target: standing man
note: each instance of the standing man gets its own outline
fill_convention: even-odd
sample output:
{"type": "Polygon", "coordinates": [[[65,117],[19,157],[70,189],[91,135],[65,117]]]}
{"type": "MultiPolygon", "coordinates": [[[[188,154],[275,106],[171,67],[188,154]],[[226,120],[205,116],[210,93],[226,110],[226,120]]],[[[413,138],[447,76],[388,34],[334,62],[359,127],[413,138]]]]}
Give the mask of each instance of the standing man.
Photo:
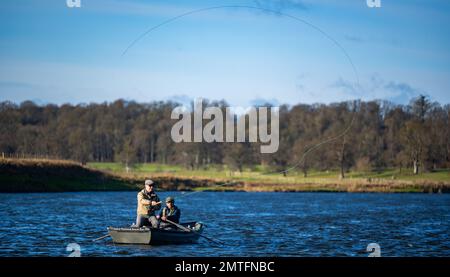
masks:
{"type": "Polygon", "coordinates": [[[145,182],[145,188],[138,193],[137,198],[137,213],[136,226],[139,227],[146,226],[150,226],[154,228],[158,228],[158,220],[156,219],[155,212],[161,208],[161,203],[159,198],[154,190],[154,182],[148,178],[145,182]]]}

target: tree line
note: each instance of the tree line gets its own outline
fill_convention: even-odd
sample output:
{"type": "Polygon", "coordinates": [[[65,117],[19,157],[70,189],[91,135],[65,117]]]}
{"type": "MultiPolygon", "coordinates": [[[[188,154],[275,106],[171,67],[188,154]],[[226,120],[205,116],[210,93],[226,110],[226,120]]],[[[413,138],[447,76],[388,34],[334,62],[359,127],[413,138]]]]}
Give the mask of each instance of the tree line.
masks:
{"type": "MultiPolygon", "coordinates": [[[[174,143],[169,135],[175,120],[171,119],[172,110],[180,105],[171,101],[144,103],[120,100],[109,103],[91,104],[38,105],[28,100],[19,104],[6,101],[0,103],[0,153],[34,155],[42,157],[48,156],[74,160],[81,162],[120,162],[130,166],[136,163],[152,163],[177,164],[193,169],[215,166],[241,171],[246,167],[264,166],[268,170],[278,171],[286,175],[285,169],[292,167],[306,176],[310,170],[338,170],[343,178],[348,170],[375,171],[387,168],[410,169],[416,174],[422,171],[431,171],[441,168],[450,168],[450,106],[430,101],[426,96],[419,96],[406,105],[399,105],[386,101],[350,101],[328,104],[312,104],[282,105],[279,109],[280,139],[278,152],[271,154],[259,154],[259,143],[174,143]]],[[[228,103],[224,101],[213,101],[206,104],[226,109],[228,103]]]]}

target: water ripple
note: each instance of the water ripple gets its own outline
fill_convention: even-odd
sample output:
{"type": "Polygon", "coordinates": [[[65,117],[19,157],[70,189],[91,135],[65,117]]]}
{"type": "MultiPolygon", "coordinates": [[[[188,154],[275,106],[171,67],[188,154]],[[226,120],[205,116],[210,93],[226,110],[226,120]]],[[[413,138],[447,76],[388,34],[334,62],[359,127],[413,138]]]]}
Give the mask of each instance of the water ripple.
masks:
{"type": "Polygon", "coordinates": [[[134,221],[136,192],[81,192],[67,193],[0,194],[1,211],[0,236],[0,256],[67,256],[66,246],[70,243],[79,243],[82,256],[367,256],[366,246],[373,242],[380,244],[382,256],[450,256],[449,227],[450,195],[406,194],[357,194],[335,193],[226,193],[204,192],[185,197],[180,192],[160,193],[161,199],[169,195],[175,196],[185,221],[198,220],[206,223],[205,235],[222,240],[227,245],[217,246],[203,239],[196,244],[174,246],[122,245],[114,244],[108,239],[93,244],[92,239],[105,235],[107,226],[125,226],[134,221]]]}

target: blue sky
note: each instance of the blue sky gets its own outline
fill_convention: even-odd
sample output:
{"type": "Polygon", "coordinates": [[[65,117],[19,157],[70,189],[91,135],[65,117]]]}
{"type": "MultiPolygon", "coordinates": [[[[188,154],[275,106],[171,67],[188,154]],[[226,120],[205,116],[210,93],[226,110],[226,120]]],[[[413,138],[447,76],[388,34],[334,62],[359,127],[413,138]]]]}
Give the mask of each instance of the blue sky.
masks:
{"type": "Polygon", "coordinates": [[[112,101],[120,98],[142,102],[158,100],[171,100],[187,102],[196,97],[227,101],[230,105],[239,106],[269,102],[273,104],[324,103],[354,99],[383,99],[403,104],[419,94],[424,94],[443,104],[450,103],[450,1],[424,0],[381,0],[382,8],[369,8],[364,0],[327,1],[323,0],[193,1],[81,0],[82,8],[68,8],[65,0],[4,0],[0,5],[0,101],[10,100],[18,103],[25,100],[32,100],[38,103],[82,103],[112,101]],[[200,11],[181,17],[142,35],[158,24],[191,11],[224,5],[228,7],[200,11]]]}

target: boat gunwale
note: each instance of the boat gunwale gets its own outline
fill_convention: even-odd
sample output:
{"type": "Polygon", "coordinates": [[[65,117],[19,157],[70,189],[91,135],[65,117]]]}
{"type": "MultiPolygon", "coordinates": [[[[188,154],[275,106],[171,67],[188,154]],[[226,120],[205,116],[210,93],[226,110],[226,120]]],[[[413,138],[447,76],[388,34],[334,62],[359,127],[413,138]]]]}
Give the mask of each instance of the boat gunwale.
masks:
{"type": "Polygon", "coordinates": [[[108,232],[109,231],[126,232],[136,233],[157,232],[167,233],[188,234],[190,233],[195,234],[201,234],[204,227],[204,224],[200,222],[186,222],[188,223],[183,223],[179,225],[188,225],[193,223],[195,227],[195,225],[199,224],[200,226],[199,230],[197,230],[191,229],[190,231],[175,229],[168,229],[148,227],[113,227],[111,226],[107,227],[108,232]]]}

